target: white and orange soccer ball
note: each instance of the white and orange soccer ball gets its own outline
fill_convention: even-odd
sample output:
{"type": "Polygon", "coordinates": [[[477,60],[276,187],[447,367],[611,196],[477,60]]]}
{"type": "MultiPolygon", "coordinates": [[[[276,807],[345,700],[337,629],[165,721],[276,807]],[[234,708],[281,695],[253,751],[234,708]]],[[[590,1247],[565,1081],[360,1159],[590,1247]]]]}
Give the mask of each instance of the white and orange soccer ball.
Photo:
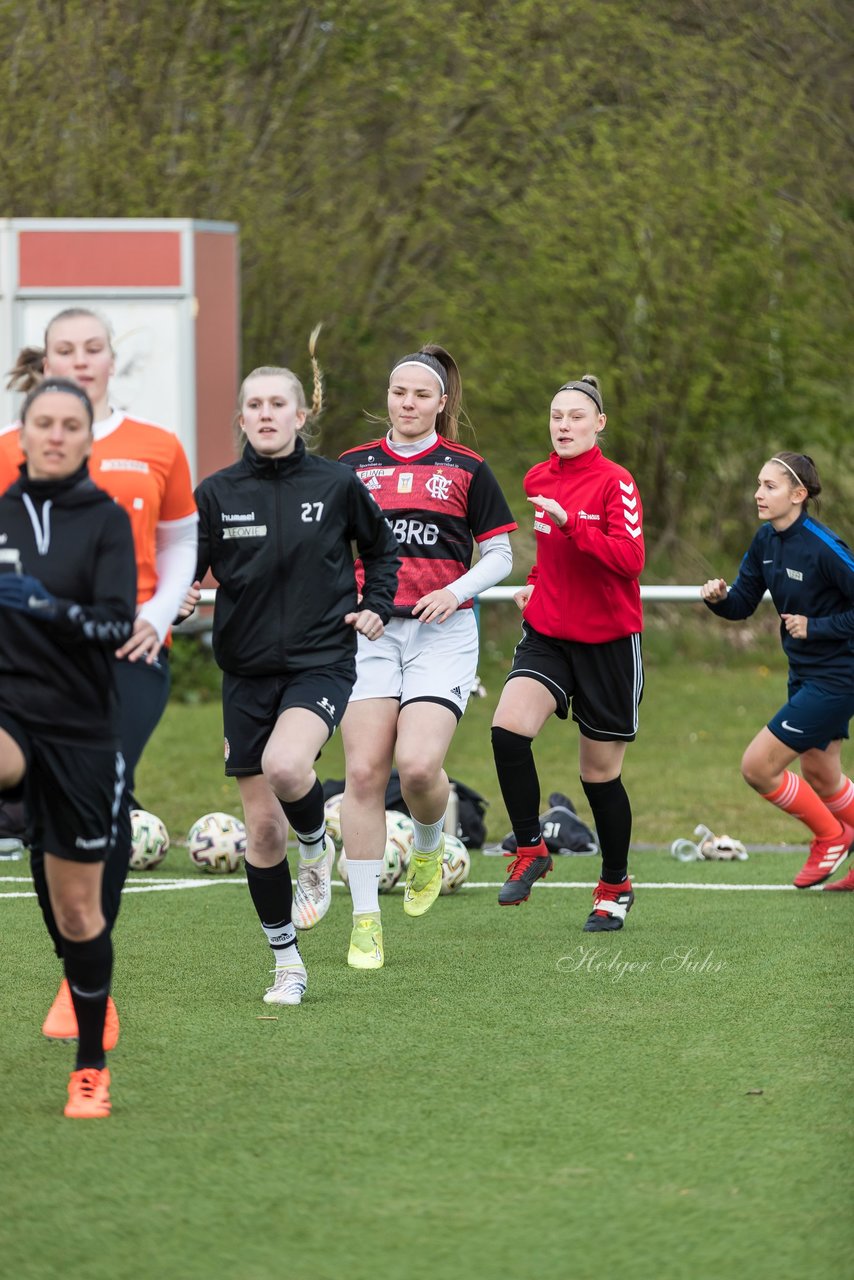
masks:
{"type": "Polygon", "coordinates": [[[455,836],[444,834],[445,847],[443,857],[441,895],[447,895],[456,893],[468,878],[471,868],[471,862],[469,853],[462,841],[455,836]]]}
{"type": "Polygon", "coordinates": [[[192,862],[205,872],[213,874],[226,874],[236,872],[243,864],[246,845],[246,833],[244,824],[235,816],[221,812],[212,812],[201,817],[192,826],[188,834],[188,853],[192,862]]]}
{"type": "Polygon", "coordinates": [[[138,871],[150,870],[162,863],[170,846],[170,838],[165,825],[159,817],[147,811],[136,809],[131,811],[131,852],[129,864],[132,869],[138,871]]]}

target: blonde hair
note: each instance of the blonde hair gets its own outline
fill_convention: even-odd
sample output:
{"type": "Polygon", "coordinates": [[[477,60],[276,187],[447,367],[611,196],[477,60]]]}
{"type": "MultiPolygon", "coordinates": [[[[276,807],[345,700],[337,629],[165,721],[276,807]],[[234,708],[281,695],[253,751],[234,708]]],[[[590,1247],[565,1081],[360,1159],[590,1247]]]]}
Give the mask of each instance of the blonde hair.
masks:
{"type": "Polygon", "coordinates": [[[308,345],[313,377],[312,402],[309,408],[302,383],[294,372],[286,367],[262,366],[251,371],[244,379],[239,390],[234,423],[237,447],[241,454],[247,438],[238,423],[245,403],[247,384],[258,377],[279,377],[285,380],[291,388],[298,408],[306,412],[306,420],[300,432],[308,448],[317,443],[317,432],[311,429],[323,410],[323,389],[322,374],[316,354],[317,340],[322,328],[321,322],[311,332],[308,345]]]}
{"type": "Polygon", "coordinates": [[[54,324],[60,321],[82,317],[88,317],[94,319],[103,327],[110,351],[114,353],[112,327],[107,319],[99,312],[89,308],[79,307],[69,307],[53,316],[46,326],[42,347],[24,347],[19,353],[14,366],[8,373],[6,389],[26,394],[38,384],[44,375],[44,368],[50,331],[54,324]]]}

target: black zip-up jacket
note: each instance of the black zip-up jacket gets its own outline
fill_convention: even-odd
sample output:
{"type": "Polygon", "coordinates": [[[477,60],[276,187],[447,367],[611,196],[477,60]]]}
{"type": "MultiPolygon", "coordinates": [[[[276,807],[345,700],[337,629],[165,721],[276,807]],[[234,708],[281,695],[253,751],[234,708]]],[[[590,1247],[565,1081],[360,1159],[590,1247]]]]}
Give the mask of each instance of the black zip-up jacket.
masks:
{"type": "Polygon", "coordinates": [[[125,511],[91,481],[86,464],[72,476],[58,481],[33,481],[21,467],[21,478],[0,497],[0,548],[19,552],[23,572],[36,578],[56,599],[57,607],[42,618],[0,606],[0,708],[35,735],[61,742],[84,742],[92,746],[119,749],[119,708],[114,671],[114,652],[131,636],[136,602],[136,568],[130,521],[125,511]]]}
{"type": "Polygon", "coordinates": [[[354,659],[357,635],[343,617],[358,608],[373,610],[386,622],[392,613],[399,563],[396,543],[382,512],[353,471],[342,464],[307,453],[299,437],[292,455],[265,460],[248,443],[240,461],[202,480],[195,493],[199,514],[198,579],[210,569],[218,583],[213,626],[213,651],[220,668],[238,676],[282,674],[331,665],[354,659]],[[358,605],[352,546],[354,541],[366,572],[362,601],[358,605]]]}

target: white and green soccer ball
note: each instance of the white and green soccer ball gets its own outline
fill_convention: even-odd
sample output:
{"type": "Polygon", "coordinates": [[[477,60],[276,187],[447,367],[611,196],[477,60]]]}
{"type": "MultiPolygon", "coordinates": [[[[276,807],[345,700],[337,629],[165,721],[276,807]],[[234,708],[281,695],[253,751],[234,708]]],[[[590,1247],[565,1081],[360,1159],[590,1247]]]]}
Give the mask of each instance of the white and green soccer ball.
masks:
{"type": "Polygon", "coordinates": [[[159,817],[148,811],[133,809],[131,813],[131,852],[129,864],[132,869],[138,871],[150,870],[162,863],[170,847],[170,838],[165,825],[159,817]]]}
{"type": "Polygon", "coordinates": [[[343,843],[340,812],[343,794],[336,794],[326,801],[324,807],[324,816],[326,831],[335,846],[336,853],[341,851],[343,843]]]}
{"type": "Polygon", "coordinates": [[[471,868],[471,862],[469,853],[462,841],[456,836],[445,834],[445,847],[443,857],[441,895],[448,895],[458,891],[468,878],[471,868]]]}
{"type": "MultiPolygon", "coordinates": [[[[386,813],[387,838],[383,856],[383,868],[380,876],[378,888],[380,893],[389,893],[398,882],[405,870],[404,855],[407,845],[405,833],[397,824],[397,819],[405,819],[405,815],[386,813]]],[[[337,865],[338,875],[345,885],[349,885],[349,878],[346,853],[342,846],[337,865]]]]}
{"type": "Polygon", "coordinates": [[[386,811],[387,841],[397,844],[400,850],[402,868],[404,872],[408,869],[413,843],[414,828],[412,820],[408,815],[398,811],[386,811]]]}
{"type": "Polygon", "coordinates": [[[193,824],[188,834],[188,851],[190,859],[198,867],[209,874],[226,874],[236,872],[243,864],[246,845],[246,833],[244,824],[235,816],[221,812],[213,812],[204,815],[193,824]]]}

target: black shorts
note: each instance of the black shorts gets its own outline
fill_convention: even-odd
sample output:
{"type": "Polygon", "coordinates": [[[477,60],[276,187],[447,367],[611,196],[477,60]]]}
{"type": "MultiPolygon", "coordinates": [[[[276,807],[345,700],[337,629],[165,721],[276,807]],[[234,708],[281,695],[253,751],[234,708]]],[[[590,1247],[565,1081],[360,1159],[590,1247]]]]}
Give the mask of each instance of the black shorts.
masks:
{"type": "Polygon", "coordinates": [[[287,709],[297,707],[311,710],[328,725],[330,737],[341,721],[355,681],[356,669],[354,659],[336,666],[273,676],[242,676],[223,672],[222,690],[225,766],[226,776],[248,776],[260,774],[263,752],[280,715],[287,709]]]}
{"type": "Polygon", "coordinates": [[[0,726],[11,735],[23,752],[26,763],[24,794],[32,825],[31,850],[35,853],[47,853],[72,861],[90,863],[106,860],[115,844],[118,816],[124,793],[124,762],[121,753],[107,747],[101,748],[79,743],[59,742],[31,734],[11,717],[0,713],[0,726]]]}
{"type": "Polygon", "coordinates": [[[539,633],[527,622],[522,623],[523,638],[516,647],[512,667],[507,679],[523,676],[536,680],[549,689],[555,699],[557,718],[566,719],[571,706],[572,717],[585,737],[600,741],[633,741],[637,735],[639,705],[642,699],[644,681],[640,634],[635,634],[609,642],[594,644],[552,638],[539,633]]]}

